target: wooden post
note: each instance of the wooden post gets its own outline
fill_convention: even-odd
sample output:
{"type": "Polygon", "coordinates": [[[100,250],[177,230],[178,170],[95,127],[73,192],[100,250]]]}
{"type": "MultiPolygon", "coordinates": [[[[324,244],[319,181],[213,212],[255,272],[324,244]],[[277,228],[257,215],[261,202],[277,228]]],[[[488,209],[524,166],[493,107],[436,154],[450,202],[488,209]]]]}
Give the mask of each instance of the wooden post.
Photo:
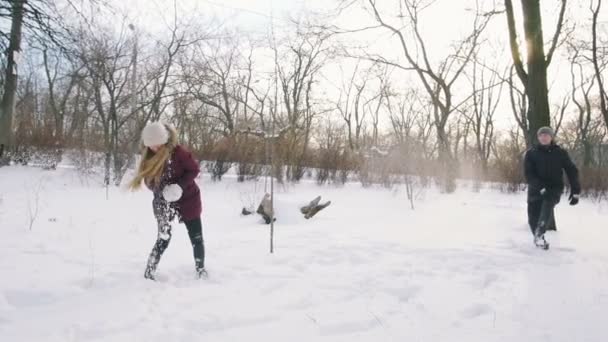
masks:
{"type": "Polygon", "coordinates": [[[274,204],[274,165],[273,161],[274,141],[275,137],[274,136],[275,126],[274,115],[272,118],[272,124],[271,122],[272,128],[271,139],[274,139],[271,141],[270,154],[270,162],[271,168],[270,166],[271,173],[270,188],[271,200],[270,198],[271,206],[271,212],[270,233],[270,253],[273,254],[274,252],[274,228],[275,216],[274,211],[275,213],[274,204]]]}

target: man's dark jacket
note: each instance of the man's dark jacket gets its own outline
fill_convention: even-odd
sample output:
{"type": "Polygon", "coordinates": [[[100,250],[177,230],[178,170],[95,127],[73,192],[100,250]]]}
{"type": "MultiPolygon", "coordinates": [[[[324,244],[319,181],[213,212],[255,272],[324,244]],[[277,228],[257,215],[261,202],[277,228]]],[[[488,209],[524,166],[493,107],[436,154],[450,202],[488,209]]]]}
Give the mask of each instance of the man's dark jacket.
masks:
{"type": "Polygon", "coordinates": [[[565,172],[569,182],[572,194],[580,194],[581,189],[578,174],[578,170],[566,151],[556,144],[552,144],[547,146],[538,145],[533,147],[526,152],[524,164],[525,175],[528,185],[528,202],[534,202],[542,199],[541,190],[546,189],[545,195],[558,202],[564,189],[564,180],[563,173],[565,172]]]}

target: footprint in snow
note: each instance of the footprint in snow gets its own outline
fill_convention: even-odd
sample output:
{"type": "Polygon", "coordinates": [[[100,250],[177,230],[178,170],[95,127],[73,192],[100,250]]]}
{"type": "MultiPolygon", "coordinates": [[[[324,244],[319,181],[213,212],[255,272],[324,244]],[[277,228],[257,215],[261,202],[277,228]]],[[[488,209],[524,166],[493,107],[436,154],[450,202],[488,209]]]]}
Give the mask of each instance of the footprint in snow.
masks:
{"type": "Polygon", "coordinates": [[[489,288],[491,286],[499,280],[499,275],[495,273],[488,273],[481,277],[474,280],[472,285],[482,290],[485,289],[489,288]]]}
{"type": "Polygon", "coordinates": [[[472,319],[492,312],[492,308],[489,305],[485,304],[478,303],[473,305],[472,305],[465,309],[462,313],[463,317],[470,319],[472,319]]]}
{"type": "Polygon", "coordinates": [[[385,290],[385,292],[393,296],[397,297],[397,299],[401,302],[407,302],[417,295],[421,291],[421,287],[419,286],[406,286],[408,287],[400,288],[390,288],[385,290]]]}

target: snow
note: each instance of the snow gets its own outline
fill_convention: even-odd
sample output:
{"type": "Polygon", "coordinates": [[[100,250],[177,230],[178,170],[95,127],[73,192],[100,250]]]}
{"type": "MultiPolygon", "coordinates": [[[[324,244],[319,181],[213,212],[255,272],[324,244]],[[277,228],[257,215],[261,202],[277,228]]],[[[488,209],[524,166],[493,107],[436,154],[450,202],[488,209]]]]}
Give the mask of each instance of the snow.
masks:
{"type": "Polygon", "coordinates": [[[163,196],[167,202],[175,202],[179,200],[182,196],[183,192],[182,188],[178,185],[176,184],[171,184],[166,186],[163,190],[163,196]]]}
{"type": "Polygon", "coordinates": [[[571,341],[604,342],[608,336],[608,248],[607,205],[584,201],[576,208],[562,202],[557,209],[559,231],[547,237],[553,246],[548,252],[535,249],[525,221],[525,195],[502,194],[486,188],[477,194],[465,188],[450,196],[428,190],[411,211],[404,191],[362,187],[354,183],[341,187],[320,187],[311,182],[278,187],[275,255],[269,255],[269,230],[258,215],[240,216],[241,207],[264,196],[263,183],[239,183],[228,175],[223,182],[213,183],[206,174],[200,178],[204,203],[203,225],[210,279],[195,280],[191,249],[184,225],[174,225],[173,239],[159,266],[159,283],[143,279],[145,261],[156,237],[150,192],[130,193],[114,187],[107,198],[98,176],[80,176],[74,169],[61,168],[51,172],[19,166],[0,168],[0,331],[1,341],[348,341],[571,341]],[[332,201],[332,206],[306,221],[298,209],[318,195],[332,201]],[[38,213],[30,229],[30,214],[38,203],[38,213]]]}

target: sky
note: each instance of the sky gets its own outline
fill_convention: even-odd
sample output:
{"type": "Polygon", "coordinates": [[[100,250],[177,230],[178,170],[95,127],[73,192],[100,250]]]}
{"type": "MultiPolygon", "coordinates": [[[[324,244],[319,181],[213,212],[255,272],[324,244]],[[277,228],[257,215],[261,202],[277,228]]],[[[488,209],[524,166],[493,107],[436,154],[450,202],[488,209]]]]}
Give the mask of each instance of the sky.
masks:
{"type": "MultiPolygon", "coordinates": [[[[174,19],[200,24],[212,21],[224,28],[238,28],[248,36],[262,36],[268,33],[272,25],[278,34],[290,28],[289,18],[297,18],[312,13],[323,16],[335,13],[339,0],[302,0],[290,1],[268,0],[180,0],[176,2],[168,0],[107,0],[115,10],[112,15],[119,21],[122,15],[126,20],[152,34],[166,32],[174,19]]],[[[471,12],[476,0],[438,0],[421,14],[421,31],[431,56],[437,62],[450,51],[453,42],[471,32],[471,12]]],[[[511,63],[505,15],[498,15],[491,22],[483,36],[491,46],[483,52],[489,63],[507,66],[511,63]]],[[[384,55],[402,59],[402,52],[395,37],[384,29],[378,29],[342,36],[343,42],[354,45],[362,44],[384,55]]],[[[569,91],[570,83],[569,63],[564,55],[566,48],[560,48],[549,70],[550,103],[559,104],[569,91]]],[[[356,29],[375,24],[373,17],[363,7],[361,2],[337,17],[332,23],[342,28],[356,29]]],[[[568,7],[569,27],[576,27],[575,33],[584,32],[583,28],[589,18],[587,0],[570,0],[568,7]]],[[[542,1],[544,35],[546,43],[551,41],[559,8],[559,1],[542,1]]],[[[346,65],[341,61],[340,65],[330,64],[323,70],[325,93],[336,93],[335,87],[342,83],[340,67],[346,65]]],[[[497,126],[504,129],[514,125],[507,92],[503,90],[503,96],[497,117],[497,126]]],[[[398,1],[383,0],[384,15],[398,25],[394,14],[398,1]]],[[[419,82],[413,74],[399,75],[406,86],[419,86],[419,82]]],[[[502,0],[479,0],[488,10],[496,2],[498,7],[502,7],[502,0]]],[[[523,27],[518,1],[514,1],[517,24],[519,28],[523,27]]],[[[608,18],[608,2],[604,7],[601,17],[608,18]]],[[[457,86],[454,91],[458,97],[459,90],[457,86]]]]}

